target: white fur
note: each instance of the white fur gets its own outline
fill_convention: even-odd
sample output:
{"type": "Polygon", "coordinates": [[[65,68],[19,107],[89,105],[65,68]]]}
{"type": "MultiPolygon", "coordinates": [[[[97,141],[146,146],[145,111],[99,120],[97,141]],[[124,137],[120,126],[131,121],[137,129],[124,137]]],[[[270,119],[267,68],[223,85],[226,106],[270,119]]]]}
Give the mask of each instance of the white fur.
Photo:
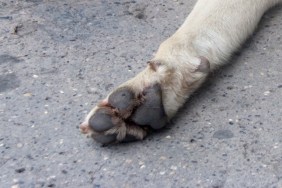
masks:
{"type": "Polygon", "coordinates": [[[193,66],[197,65],[195,58],[202,56],[208,59],[210,63],[211,71],[223,64],[229,59],[233,52],[237,50],[240,46],[254,31],[263,14],[271,7],[282,1],[282,0],[199,0],[192,11],[183,24],[172,36],[161,44],[156,54],[154,59],[166,62],[167,66],[175,68],[178,75],[176,77],[177,81],[172,85],[168,86],[164,86],[165,89],[163,102],[165,106],[166,111],[170,117],[175,114],[178,108],[183,105],[183,104],[193,91],[198,88],[207,75],[204,74],[198,75],[202,82],[199,82],[191,89],[184,91],[183,84],[177,82],[183,82],[183,77],[188,77],[188,83],[189,81],[189,77],[194,76],[189,70],[193,69],[193,66]]]}
{"type": "Polygon", "coordinates": [[[231,55],[253,32],[265,11],[279,2],[282,2],[282,0],[199,0],[192,11],[183,24],[168,40],[164,42],[169,44],[162,44],[159,50],[161,54],[157,54],[156,56],[165,56],[161,52],[163,47],[172,49],[176,48],[179,53],[188,52],[192,55],[197,56],[203,56],[209,59],[212,66],[212,69],[225,62],[231,55]]]}

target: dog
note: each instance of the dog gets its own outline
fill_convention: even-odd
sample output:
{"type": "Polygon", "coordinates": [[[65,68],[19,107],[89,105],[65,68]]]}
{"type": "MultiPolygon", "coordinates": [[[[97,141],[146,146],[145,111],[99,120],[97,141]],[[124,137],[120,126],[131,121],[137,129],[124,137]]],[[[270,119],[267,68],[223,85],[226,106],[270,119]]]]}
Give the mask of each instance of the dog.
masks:
{"type": "Polygon", "coordinates": [[[254,31],[264,13],[270,8],[282,2],[282,0],[206,0],[198,0],[192,11],[177,31],[160,45],[153,59],[148,62],[148,66],[141,72],[133,78],[120,85],[95,107],[91,110],[80,127],[81,132],[88,135],[101,144],[106,145],[113,143],[134,141],[144,139],[151,130],[158,130],[164,127],[171,118],[176,114],[178,110],[186,101],[193,92],[198,89],[208,76],[212,72],[226,63],[232,55],[254,31]]]}

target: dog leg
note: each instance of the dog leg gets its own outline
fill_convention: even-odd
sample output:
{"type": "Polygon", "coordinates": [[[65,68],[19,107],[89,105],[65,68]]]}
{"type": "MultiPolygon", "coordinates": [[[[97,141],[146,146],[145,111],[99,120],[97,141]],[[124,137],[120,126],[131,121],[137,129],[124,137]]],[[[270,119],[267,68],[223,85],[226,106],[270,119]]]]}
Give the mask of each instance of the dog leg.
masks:
{"type": "Polygon", "coordinates": [[[173,117],[179,108],[184,104],[187,99],[204,81],[207,77],[209,73],[227,61],[235,50],[251,35],[265,11],[271,7],[282,1],[282,0],[224,0],[199,0],[192,11],[183,24],[173,35],[161,44],[154,58],[148,62],[148,66],[143,71],[133,78],[119,86],[102,101],[89,113],[80,127],[82,133],[89,134],[98,142],[105,144],[109,144],[115,142],[142,140],[147,134],[150,129],[159,129],[163,127],[169,119],[173,117]]]}

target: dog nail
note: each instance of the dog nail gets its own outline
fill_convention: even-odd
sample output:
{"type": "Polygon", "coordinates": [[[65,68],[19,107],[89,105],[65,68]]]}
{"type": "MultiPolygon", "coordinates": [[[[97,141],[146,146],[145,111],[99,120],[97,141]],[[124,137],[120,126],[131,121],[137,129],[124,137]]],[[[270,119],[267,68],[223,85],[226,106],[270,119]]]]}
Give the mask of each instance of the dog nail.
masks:
{"type": "Polygon", "coordinates": [[[89,127],[88,123],[83,122],[83,124],[82,122],[80,126],[79,126],[81,133],[86,134],[89,132],[89,127]]]}

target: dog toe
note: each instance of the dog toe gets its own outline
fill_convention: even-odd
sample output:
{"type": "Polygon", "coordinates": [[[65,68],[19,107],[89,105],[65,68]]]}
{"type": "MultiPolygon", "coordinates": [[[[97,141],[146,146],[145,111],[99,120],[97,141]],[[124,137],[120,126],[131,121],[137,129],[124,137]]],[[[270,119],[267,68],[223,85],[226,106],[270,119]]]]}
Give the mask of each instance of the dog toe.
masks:
{"type": "Polygon", "coordinates": [[[156,84],[152,86],[144,89],[143,94],[144,98],[144,102],[136,109],[131,117],[131,120],[137,124],[142,126],[147,125],[154,129],[159,129],[166,125],[167,120],[165,111],[163,106],[162,99],[162,93],[161,88],[159,84],[156,84]]]}
{"type": "Polygon", "coordinates": [[[112,107],[117,110],[117,112],[121,117],[126,118],[130,115],[133,109],[136,105],[136,99],[135,94],[131,89],[126,87],[121,87],[123,88],[119,88],[112,93],[108,98],[108,104],[112,107]]]}
{"type": "Polygon", "coordinates": [[[106,108],[99,108],[95,113],[89,120],[89,126],[96,132],[103,132],[108,130],[114,127],[115,126],[112,120],[112,117],[110,113],[110,109],[106,108]]]}

